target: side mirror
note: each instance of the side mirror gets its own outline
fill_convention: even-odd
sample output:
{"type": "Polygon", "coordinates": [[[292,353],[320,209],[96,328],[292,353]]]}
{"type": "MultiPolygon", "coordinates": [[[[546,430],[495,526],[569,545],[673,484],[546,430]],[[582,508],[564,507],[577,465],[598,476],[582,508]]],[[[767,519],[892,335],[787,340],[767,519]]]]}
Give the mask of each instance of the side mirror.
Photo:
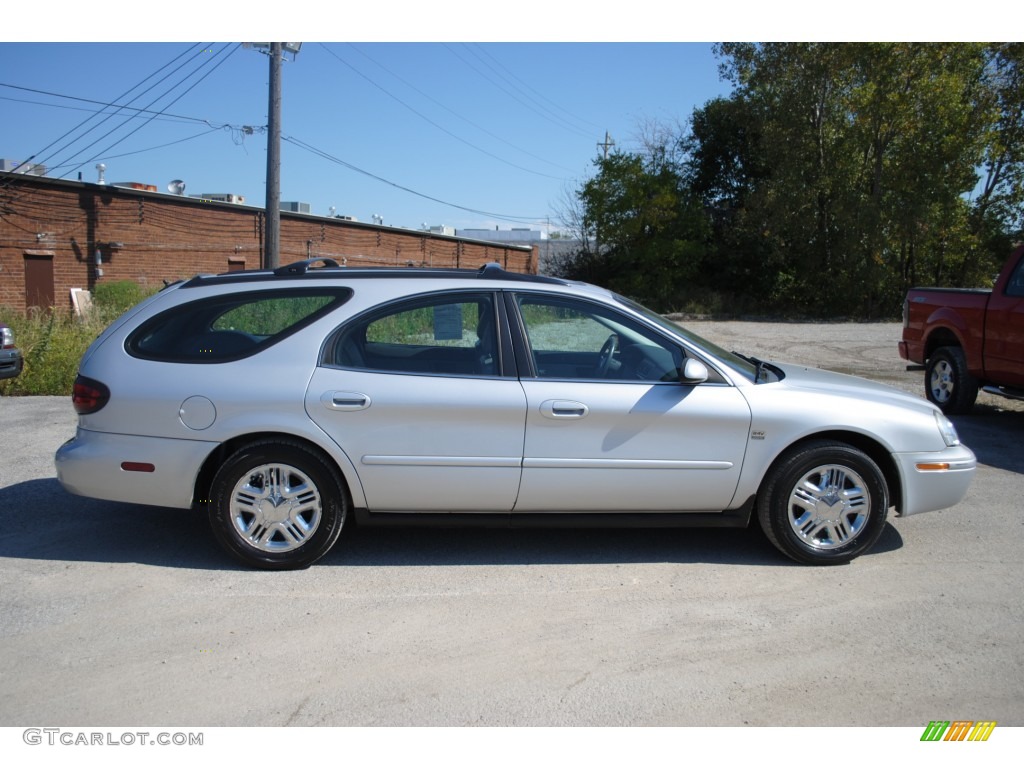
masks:
{"type": "Polygon", "coordinates": [[[709,376],[709,372],[706,366],[698,360],[693,358],[687,358],[680,372],[679,379],[680,383],[686,385],[696,385],[706,382],[709,376]]]}

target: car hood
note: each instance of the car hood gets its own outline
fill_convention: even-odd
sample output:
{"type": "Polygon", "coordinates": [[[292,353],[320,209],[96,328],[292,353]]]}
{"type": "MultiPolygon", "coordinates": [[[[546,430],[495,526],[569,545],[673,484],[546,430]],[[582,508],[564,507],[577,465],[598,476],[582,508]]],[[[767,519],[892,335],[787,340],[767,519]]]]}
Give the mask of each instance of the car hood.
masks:
{"type": "Polygon", "coordinates": [[[922,398],[894,387],[859,377],[814,368],[798,364],[774,362],[770,364],[782,370],[785,375],[780,384],[788,388],[821,394],[836,396],[847,396],[858,399],[914,409],[923,413],[933,413],[936,409],[929,402],[922,398]]]}

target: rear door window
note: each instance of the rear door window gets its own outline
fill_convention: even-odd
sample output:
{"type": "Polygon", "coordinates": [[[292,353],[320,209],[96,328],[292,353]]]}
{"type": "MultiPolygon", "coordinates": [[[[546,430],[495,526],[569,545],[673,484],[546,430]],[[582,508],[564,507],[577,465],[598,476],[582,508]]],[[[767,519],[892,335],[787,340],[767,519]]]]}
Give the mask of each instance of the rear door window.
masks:
{"type": "Polygon", "coordinates": [[[492,294],[456,293],[430,296],[399,304],[363,317],[342,330],[332,345],[333,357],[327,363],[340,367],[409,374],[497,376],[500,368],[495,302],[492,294]]]}

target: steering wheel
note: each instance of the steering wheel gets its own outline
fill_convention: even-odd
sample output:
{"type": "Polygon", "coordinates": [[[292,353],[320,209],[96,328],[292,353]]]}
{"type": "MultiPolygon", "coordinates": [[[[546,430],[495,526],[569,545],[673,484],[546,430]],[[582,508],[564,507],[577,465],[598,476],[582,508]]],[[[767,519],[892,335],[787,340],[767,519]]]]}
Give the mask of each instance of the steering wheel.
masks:
{"type": "Polygon", "coordinates": [[[619,347],[619,336],[613,332],[606,340],[602,346],[598,356],[598,361],[596,367],[596,373],[598,378],[602,378],[606,377],[609,371],[613,357],[618,353],[619,347]]]}

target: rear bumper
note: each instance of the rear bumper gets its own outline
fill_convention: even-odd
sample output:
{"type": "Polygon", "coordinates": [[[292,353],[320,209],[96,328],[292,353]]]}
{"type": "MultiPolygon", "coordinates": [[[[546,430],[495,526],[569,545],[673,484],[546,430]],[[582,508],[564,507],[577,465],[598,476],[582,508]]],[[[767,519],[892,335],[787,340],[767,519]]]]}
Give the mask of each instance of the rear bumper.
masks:
{"type": "Polygon", "coordinates": [[[75,436],[56,451],[55,462],[58,480],[64,489],[72,494],[106,500],[176,508],[188,508],[192,506],[196,478],[204,461],[217,446],[214,442],[181,440],[95,432],[79,427],[75,436]],[[152,471],[129,471],[121,467],[126,463],[153,465],[152,471]]]}
{"type": "Polygon", "coordinates": [[[924,349],[923,344],[919,342],[912,343],[904,340],[898,343],[898,350],[901,358],[910,362],[921,364],[925,363],[924,349]]]}
{"type": "Polygon", "coordinates": [[[902,480],[902,501],[898,508],[899,515],[904,516],[950,508],[959,503],[965,496],[976,471],[977,462],[972,450],[960,444],[940,452],[895,454],[902,480]]]}

